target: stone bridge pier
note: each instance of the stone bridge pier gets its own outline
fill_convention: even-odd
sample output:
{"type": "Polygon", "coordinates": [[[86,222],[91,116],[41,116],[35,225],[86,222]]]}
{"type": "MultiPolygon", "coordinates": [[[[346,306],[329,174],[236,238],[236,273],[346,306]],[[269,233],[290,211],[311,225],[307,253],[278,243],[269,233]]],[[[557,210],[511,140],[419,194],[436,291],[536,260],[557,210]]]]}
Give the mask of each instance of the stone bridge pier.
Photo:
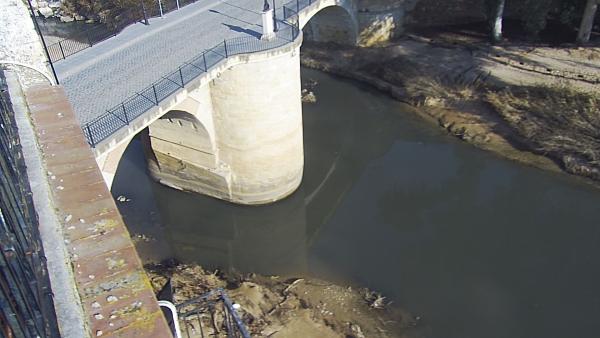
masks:
{"type": "Polygon", "coordinates": [[[262,204],[272,202],[291,194],[301,183],[303,168],[303,150],[299,50],[297,46],[286,52],[233,66],[223,72],[209,83],[189,93],[188,97],[147,128],[150,148],[150,171],[155,178],[162,183],[179,189],[201,193],[240,204],[262,204]]]}
{"type": "Polygon", "coordinates": [[[177,189],[200,193],[239,204],[266,204],[282,199],[295,191],[302,181],[304,160],[300,72],[300,46],[304,37],[318,41],[334,41],[338,43],[367,45],[391,38],[401,30],[403,13],[412,2],[407,0],[317,0],[299,12],[298,21],[304,33],[288,44],[272,50],[229,57],[224,63],[210,70],[205,77],[191,82],[181,91],[152,111],[141,122],[137,122],[105,144],[95,148],[98,163],[110,187],[121,157],[133,135],[140,132],[145,145],[151,175],[159,182],[177,189]]]}

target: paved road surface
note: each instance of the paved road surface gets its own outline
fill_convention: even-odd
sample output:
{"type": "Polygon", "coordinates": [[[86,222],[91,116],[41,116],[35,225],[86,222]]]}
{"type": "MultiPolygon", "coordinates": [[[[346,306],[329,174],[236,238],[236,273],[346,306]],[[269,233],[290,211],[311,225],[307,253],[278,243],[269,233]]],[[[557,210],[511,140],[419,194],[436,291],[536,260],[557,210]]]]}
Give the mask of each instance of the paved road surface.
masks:
{"type": "Polygon", "coordinates": [[[104,113],[109,109],[167,74],[177,69],[183,62],[229,38],[245,36],[260,36],[262,30],[260,13],[263,4],[263,0],[200,0],[195,3],[169,13],[163,18],[151,18],[149,27],[138,23],[127,28],[118,35],[56,63],[55,68],[79,119],[82,124],[104,113]]]}

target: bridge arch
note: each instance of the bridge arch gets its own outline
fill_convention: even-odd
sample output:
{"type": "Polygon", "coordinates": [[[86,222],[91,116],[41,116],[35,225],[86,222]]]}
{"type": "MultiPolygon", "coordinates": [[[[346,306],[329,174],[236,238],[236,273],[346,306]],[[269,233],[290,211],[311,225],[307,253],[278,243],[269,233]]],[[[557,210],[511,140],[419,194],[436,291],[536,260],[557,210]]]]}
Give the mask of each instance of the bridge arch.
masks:
{"type": "Polygon", "coordinates": [[[185,110],[174,109],[169,111],[148,126],[148,136],[152,151],[157,161],[159,170],[161,162],[169,162],[176,154],[177,160],[196,166],[213,170],[216,166],[216,155],[214,138],[209,131],[209,127],[200,121],[197,116],[185,110]]]}
{"type": "Polygon", "coordinates": [[[355,8],[351,1],[321,1],[314,8],[310,8],[300,15],[300,25],[304,33],[304,39],[309,41],[328,42],[336,42],[344,44],[353,45],[357,44],[358,34],[358,25],[355,8]]]}
{"type": "Polygon", "coordinates": [[[210,96],[207,90],[198,89],[189,93],[186,98],[154,118],[144,123],[143,127],[134,133],[130,133],[116,144],[109,146],[107,150],[95,156],[107,185],[111,190],[113,181],[118,169],[122,157],[132,140],[139,135],[145,147],[150,171],[161,171],[160,160],[164,163],[173,163],[173,158],[168,158],[172,155],[177,154],[177,159],[184,155],[180,162],[184,162],[209,170],[215,169],[217,161],[215,135],[212,118],[212,106],[210,102],[210,96]]]}

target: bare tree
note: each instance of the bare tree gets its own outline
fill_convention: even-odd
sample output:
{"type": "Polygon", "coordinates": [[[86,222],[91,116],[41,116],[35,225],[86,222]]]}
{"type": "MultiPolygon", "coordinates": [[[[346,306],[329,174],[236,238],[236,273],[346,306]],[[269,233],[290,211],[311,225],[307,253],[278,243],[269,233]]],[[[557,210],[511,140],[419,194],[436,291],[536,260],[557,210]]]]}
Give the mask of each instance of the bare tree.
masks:
{"type": "Polygon", "coordinates": [[[486,3],[488,11],[488,15],[491,31],[492,42],[497,42],[501,41],[502,37],[503,15],[504,14],[505,0],[487,0],[486,3]]]}
{"type": "Polygon", "coordinates": [[[585,43],[589,41],[591,34],[595,17],[598,7],[600,0],[587,0],[587,3],[584,12],[580,27],[577,38],[578,43],[585,43]]]}

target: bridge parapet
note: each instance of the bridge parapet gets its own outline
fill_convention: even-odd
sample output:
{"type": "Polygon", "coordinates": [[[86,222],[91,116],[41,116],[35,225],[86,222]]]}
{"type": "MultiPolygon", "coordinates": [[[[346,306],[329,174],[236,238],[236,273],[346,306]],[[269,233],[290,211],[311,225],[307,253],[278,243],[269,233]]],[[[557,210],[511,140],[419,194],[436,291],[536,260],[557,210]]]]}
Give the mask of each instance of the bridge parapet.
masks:
{"type": "Polygon", "coordinates": [[[89,144],[94,148],[121,129],[127,127],[136,119],[155,107],[160,106],[162,102],[178,92],[185,89],[188,84],[203,75],[211,76],[213,70],[220,68],[224,62],[234,56],[261,52],[278,49],[294,42],[299,38],[300,34],[299,22],[294,11],[288,9],[286,18],[279,21],[280,26],[274,39],[266,40],[261,40],[254,37],[245,37],[228,39],[205,51],[189,60],[172,72],[129,98],[88,123],[83,124],[82,128],[89,144]]]}

